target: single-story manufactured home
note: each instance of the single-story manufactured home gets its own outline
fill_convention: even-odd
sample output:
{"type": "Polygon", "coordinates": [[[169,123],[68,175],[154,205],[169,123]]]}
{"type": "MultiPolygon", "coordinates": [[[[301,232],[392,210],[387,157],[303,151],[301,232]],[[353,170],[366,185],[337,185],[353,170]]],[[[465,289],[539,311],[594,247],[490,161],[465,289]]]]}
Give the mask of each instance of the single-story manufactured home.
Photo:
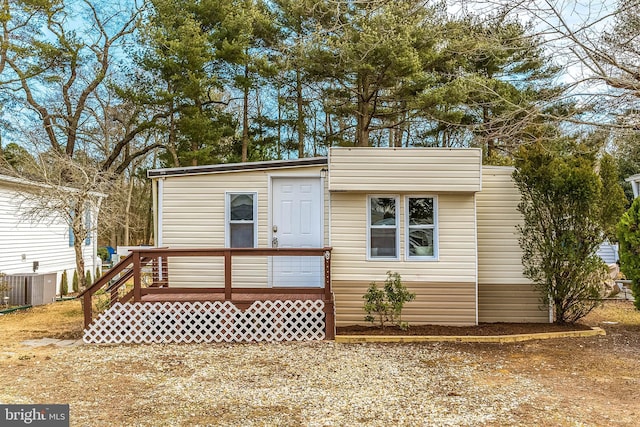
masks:
{"type": "MultiPolygon", "coordinates": [[[[131,266],[149,265],[152,271],[145,289],[144,276],[138,279],[142,287],[114,300],[141,302],[192,302],[231,301],[241,311],[255,301],[295,301],[318,300],[325,317],[328,338],[333,336],[333,325],[365,324],[364,296],[371,281],[382,285],[389,271],[399,273],[408,290],[416,294],[415,300],[405,305],[403,320],[413,324],[474,325],[480,322],[550,322],[550,311],[543,306],[531,282],[523,276],[516,226],[522,219],[517,209],[520,197],[511,177],[513,168],[484,166],[480,149],[406,148],[332,148],[327,157],[149,170],[148,175],[153,181],[156,245],[158,249],[136,252],[128,259],[131,266]]],[[[93,314],[85,314],[87,327],[93,320],[93,314]]]]}
{"type": "MultiPolygon", "coordinates": [[[[76,267],[73,243],[74,236],[68,224],[59,216],[52,214],[41,215],[37,218],[26,214],[30,207],[31,201],[24,196],[35,188],[42,188],[41,184],[6,175],[0,175],[0,272],[8,275],[29,277],[35,275],[46,275],[48,280],[53,274],[56,288],[54,294],[60,294],[61,275],[66,270],[68,277],[68,288],[71,289],[71,280],[76,267]]],[[[97,234],[96,227],[91,227],[93,233],[84,241],[83,254],[86,269],[94,272],[101,263],[97,255],[97,234]]],[[[95,222],[97,218],[97,211],[87,214],[87,219],[95,222]]]]}

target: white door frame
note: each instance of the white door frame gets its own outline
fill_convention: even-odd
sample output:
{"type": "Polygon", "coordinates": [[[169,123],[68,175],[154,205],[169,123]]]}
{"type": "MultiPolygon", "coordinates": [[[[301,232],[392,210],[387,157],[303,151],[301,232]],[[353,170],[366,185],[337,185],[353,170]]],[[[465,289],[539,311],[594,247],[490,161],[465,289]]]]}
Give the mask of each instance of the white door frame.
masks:
{"type": "MultiPolygon", "coordinates": [[[[325,216],[325,178],[319,173],[284,174],[280,173],[268,174],[268,236],[267,247],[272,247],[274,235],[273,226],[274,198],[274,188],[273,181],[279,179],[314,179],[318,180],[320,193],[319,194],[320,209],[321,213],[320,218],[320,233],[321,247],[326,246],[325,229],[325,223],[327,219],[325,216]]],[[[274,281],[273,257],[268,264],[268,270],[269,280],[268,287],[273,287],[274,281]]]]}

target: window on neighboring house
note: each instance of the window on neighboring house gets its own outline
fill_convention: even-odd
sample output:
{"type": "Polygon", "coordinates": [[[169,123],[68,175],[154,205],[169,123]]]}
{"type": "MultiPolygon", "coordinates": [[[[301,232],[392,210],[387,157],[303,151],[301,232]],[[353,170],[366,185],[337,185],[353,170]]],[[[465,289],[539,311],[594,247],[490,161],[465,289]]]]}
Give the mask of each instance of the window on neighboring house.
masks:
{"type": "Polygon", "coordinates": [[[72,207],[69,212],[71,222],[68,227],[69,243],[69,247],[73,247],[74,245],[75,239],[75,235],[73,231],[72,222],[74,221],[75,217],[75,211],[72,207]]]}
{"type": "Polygon", "coordinates": [[[87,235],[85,239],[85,245],[88,245],[87,246],[91,244],[91,230],[93,229],[91,219],[91,212],[89,208],[85,208],[85,214],[84,218],[85,222],[84,224],[87,235]]]}
{"type": "Polygon", "coordinates": [[[437,231],[436,227],[437,219],[437,199],[434,197],[406,197],[405,211],[406,213],[406,254],[408,259],[435,259],[437,256],[437,231]]]}
{"type": "MultiPolygon", "coordinates": [[[[91,244],[91,230],[93,229],[91,219],[91,212],[89,208],[86,208],[84,214],[84,227],[86,231],[86,237],[84,240],[84,244],[87,246],[91,244]]],[[[69,233],[69,246],[72,247],[74,246],[75,238],[75,234],[73,230],[73,226],[69,225],[68,229],[69,233]]],[[[70,214],[72,221],[75,216],[75,211],[71,210],[70,214]]]]}
{"type": "Polygon", "coordinates": [[[370,259],[398,259],[399,236],[398,231],[398,197],[390,196],[368,196],[368,202],[369,206],[368,213],[368,244],[368,255],[370,259]]]}
{"type": "Polygon", "coordinates": [[[232,248],[248,248],[257,247],[257,193],[227,193],[226,210],[227,222],[226,245],[232,248]]]}

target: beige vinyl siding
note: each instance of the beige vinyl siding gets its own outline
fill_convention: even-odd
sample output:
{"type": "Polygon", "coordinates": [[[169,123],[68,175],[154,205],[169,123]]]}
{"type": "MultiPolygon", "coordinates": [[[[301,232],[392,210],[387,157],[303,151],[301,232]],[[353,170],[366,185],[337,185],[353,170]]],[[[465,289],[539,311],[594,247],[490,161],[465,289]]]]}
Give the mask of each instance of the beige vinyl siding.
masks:
{"type": "Polygon", "coordinates": [[[374,280],[381,286],[387,276],[387,271],[398,272],[410,291],[419,293],[419,299],[408,312],[411,323],[475,324],[475,299],[476,263],[474,193],[458,194],[423,194],[437,197],[438,215],[438,260],[405,261],[404,197],[421,195],[413,193],[397,193],[400,197],[399,210],[400,232],[400,260],[367,260],[367,193],[331,193],[331,233],[333,250],[332,263],[332,276],[336,302],[337,321],[343,324],[351,322],[363,323],[363,296],[369,283],[374,280]]]}
{"type": "Polygon", "coordinates": [[[540,305],[539,298],[530,281],[522,274],[521,251],[518,241],[518,235],[516,227],[522,220],[521,214],[517,211],[520,195],[511,177],[514,168],[485,166],[483,170],[482,191],[476,195],[477,203],[478,245],[478,314],[480,322],[549,322],[548,310],[540,305]]]}
{"type": "MultiPolygon", "coordinates": [[[[205,247],[212,248],[225,248],[225,193],[257,193],[257,219],[258,247],[271,247],[271,238],[269,208],[270,177],[294,176],[321,177],[321,165],[294,168],[213,173],[195,175],[173,176],[164,178],[162,200],[162,245],[171,248],[205,247]]],[[[222,257],[181,259],[175,258],[169,260],[171,286],[198,287],[223,286],[224,282],[222,257]]],[[[233,257],[233,283],[235,287],[268,287],[269,263],[267,257],[233,257]]],[[[325,242],[328,241],[328,227],[325,223],[325,242]]],[[[326,212],[328,204],[326,199],[324,204],[326,212]]]]}
{"type": "Polygon", "coordinates": [[[384,149],[380,148],[332,148],[329,155],[330,191],[343,191],[390,192],[407,191],[407,187],[416,192],[466,192],[481,191],[481,151],[477,149],[409,148],[384,149]]]}
{"type": "Polygon", "coordinates": [[[479,305],[479,322],[516,322],[549,323],[549,312],[547,307],[541,305],[538,293],[531,284],[507,285],[509,284],[491,284],[483,283],[479,285],[478,295],[479,305]]]}
{"type": "Polygon", "coordinates": [[[399,206],[400,260],[367,260],[367,194],[359,193],[331,193],[332,212],[331,217],[332,245],[333,246],[332,271],[333,278],[337,280],[384,280],[387,270],[398,271],[404,280],[413,281],[446,282],[476,282],[476,262],[473,194],[448,194],[430,195],[438,198],[438,260],[405,261],[404,204],[404,197],[418,195],[413,193],[405,194],[401,193],[399,206]]]}
{"type": "MultiPolygon", "coordinates": [[[[425,324],[436,324],[457,326],[474,325],[476,321],[475,316],[475,283],[408,282],[403,280],[403,282],[412,292],[416,293],[416,300],[406,303],[402,315],[402,320],[414,325],[425,324]]],[[[333,288],[335,300],[337,326],[343,326],[357,324],[368,324],[364,319],[366,314],[363,308],[364,303],[363,296],[366,292],[369,285],[368,281],[347,281],[333,280],[333,288]]],[[[383,285],[382,281],[377,281],[378,285],[383,285]]]]}

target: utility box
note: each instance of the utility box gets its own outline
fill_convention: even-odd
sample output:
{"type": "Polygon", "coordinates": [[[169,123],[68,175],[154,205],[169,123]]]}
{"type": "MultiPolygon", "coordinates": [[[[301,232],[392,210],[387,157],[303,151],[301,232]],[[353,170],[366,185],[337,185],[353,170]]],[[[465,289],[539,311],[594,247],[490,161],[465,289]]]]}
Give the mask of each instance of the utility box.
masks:
{"type": "Polygon", "coordinates": [[[46,273],[42,274],[32,273],[21,274],[7,275],[6,278],[9,284],[9,305],[31,305],[33,306],[47,304],[56,301],[56,287],[57,273],[46,273]]]}

